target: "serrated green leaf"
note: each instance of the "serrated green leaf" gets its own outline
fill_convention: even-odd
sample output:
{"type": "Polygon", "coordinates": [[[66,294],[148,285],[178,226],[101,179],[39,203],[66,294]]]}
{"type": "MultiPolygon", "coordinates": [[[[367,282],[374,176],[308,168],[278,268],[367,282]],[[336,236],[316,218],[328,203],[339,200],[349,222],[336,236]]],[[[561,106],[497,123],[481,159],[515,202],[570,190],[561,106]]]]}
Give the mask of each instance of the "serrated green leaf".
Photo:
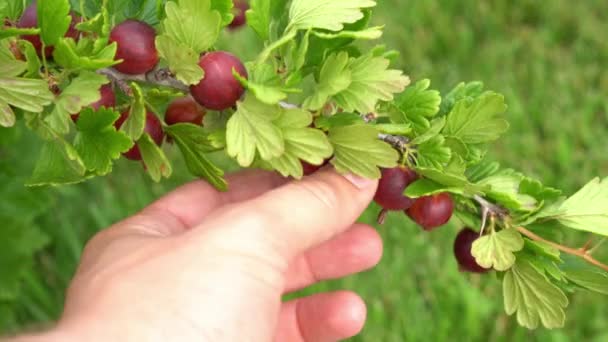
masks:
{"type": "Polygon", "coordinates": [[[45,119],[52,129],[61,134],[65,134],[69,133],[71,120],[70,115],[79,113],[86,106],[99,100],[101,96],[99,89],[103,85],[108,83],[109,81],[106,77],[90,71],[86,71],[79,74],[61,93],[55,100],[55,107],[52,113],[45,119]]]}
{"type": "Polygon", "coordinates": [[[483,236],[479,238],[473,243],[471,252],[479,265],[485,268],[493,268],[498,271],[505,271],[509,269],[514,265],[516,258],[514,253],[523,249],[524,245],[524,240],[519,232],[513,229],[505,229],[498,232],[492,232],[488,235],[483,236]]]}
{"type": "MultiPolygon", "coordinates": [[[[166,17],[162,22],[163,32],[162,36],[168,36],[163,40],[169,40],[177,43],[176,46],[182,46],[190,48],[196,55],[209,50],[215,43],[219,36],[222,20],[221,14],[217,10],[212,10],[210,0],[180,0],[176,2],[168,2],[165,7],[166,17]]],[[[164,51],[166,56],[169,51],[164,51]]]]}
{"type": "Polygon", "coordinates": [[[268,40],[270,37],[270,30],[272,22],[274,18],[279,18],[284,11],[286,6],[287,0],[252,0],[250,3],[250,10],[246,13],[247,23],[259,36],[263,40],[268,40]]]}
{"type": "Polygon", "coordinates": [[[353,113],[340,113],[330,116],[320,116],[315,119],[315,127],[328,131],[332,128],[336,127],[349,126],[357,124],[363,124],[365,123],[363,119],[360,115],[353,113]]]}
{"type": "Polygon", "coordinates": [[[241,166],[246,167],[250,166],[253,162],[257,152],[263,160],[268,160],[279,157],[285,152],[285,145],[281,130],[272,122],[280,117],[282,110],[278,105],[274,106],[263,103],[250,94],[245,99],[243,102],[239,102],[237,111],[228,122],[227,127],[227,153],[232,157],[236,159],[241,166]]]}
{"type": "Polygon", "coordinates": [[[446,115],[451,112],[454,107],[458,102],[463,101],[470,104],[476,99],[483,94],[484,86],[482,82],[476,82],[467,83],[463,82],[459,84],[452,90],[448,94],[444,96],[439,113],[440,116],[446,115]]]}
{"type": "Polygon", "coordinates": [[[302,91],[299,89],[288,89],[281,86],[280,80],[274,72],[270,69],[270,73],[268,73],[268,68],[272,68],[266,64],[262,64],[255,69],[251,79],[248,79],[242,76],[235,70],[233,70],[233,76],[250,92],[259,100],[264,103],[270,105],[275,105],[280,103],[280,102],[288,97],[288,93],[297,93],[302,91]],[[265,71],[258,71],[261,69],[265,71]]]}
{"type": "Polygon", "coordinates": [[[565,277],[574,284],[588,290],[606,295],[608,295],[608,272],[605,271],[592,264],[588,263],[581,259],[571,255],[566,255],[564,258],[564,263],[560,265],[560,269],[564,272],[565,277]]]}
{"type": "Polygon", "coordinates": [[[340,53],[330,55],[325,61],[321,69],[319,80],[313,94],[304,101],[303,106],[305,108],[316,111],[324,107],[324,106],[331,97],[347,89],[351,85],[352,81],[351,72],[348,68],[350,63],[349,56],[345,51],[340,53]]]}
{"type": "Polygon", "coordinates": [[[163,151],[147,133],[144,133],[137,142],[137,145],[141,153],[143,161],[146,167],[147,172],[154,182],[160,182],[162,178],[169,178],[172,173],[172,167],[170,162],[163,151]]]}
{"type": "Polygon", "coordinates": [[[60,65],[67,69],[76,70],[87,70],[94,71],[112,66],[120,63],[120,61],[114,61],[117,48],[117,44],[113,43],[105,46],[99,51],[94,51],[94,41],[89,38],[82,38],[78,43],[78,47],[73,38],[63,38],[58,41],[53,53],[54,60],[60,65]],[[87,49],[80,48],[83,46],[90,42],[87,49]]]}
{"type": "Polygon", "coordinates": [[[134,141],[138,141],[143,134],[145,129],[146,117],[147,113],[145,105],[145,100],[141,89],[135,82],[130,84],[133,93],[132,100],[128,117],[123,124],[120,129],[123,132],[134,141]]]}
{"type": "Polygon", "coordinates": [[[445,139],[442,135],[437,135],[427,141],[417,146],[417,166],[424,168],[433,168],[441,170],[452,160],[452,154],[450,149],[445,146],[444,147],[445,139]]]}
{"type": "Polygon", "coordinates": [[[445,186],[457,188],[463,188],[469,184],[468,180],[466,178],[463,173],[455,173],[445,170],[439,170],[434,168],[416,167],[415,169],[418,174],[434,181],[445,186]]]}
{"type": "Polygon", "coordinates": [[[430,124],[429,129],[425,131],[421,134],[417,136],[410,143],[414,145],[419,145],[435,138],[439,135],[441,131],[444,127],[446,122],[444,117],[433,120],[430,124]]]}
{"type": "Polygon", "coordinates": [[[394,135],[406,136],[412,132],[412,130],[411,125],[407,124],[393,124],[390,123],[386,124],[376,124],[374,125],[377,130],[382,133],[394,135]]]}
{"type": "Polygon", "coordinates": [[[285,151],[280,157],[271,159],[267,161],[272,168],[286,177],[294,177],[298,179],[303,176],[302,160],[314,165],[320,165],[333,154],[333,149],[326,136],[323,131],[308,127],[312,122],[312,116],[310,112],[300,109],[288,109],[283,111],[282,115],[274,123],[281,129],[285,143],[285,151]]]}
{"type": "Polygon", "coordinates": [[[169,35],[161,35],[156,38],[156,46],[160,56],[162,58],[168,62],[170,71],[175,75],[177,79],[188,85],[194,85],[199,83],[204,77],[204,70],[198,65],[199,59],[199,54],[197,53],[190,47],[173,40],[169,35]]]}
{"type": "Polygon", "coordinates": [[[221,26],[228,26],[234,19],[233,7],[234,8],[233,0],[211,0],[211,9],[216,11],[221,14],[222,19],[221,26]]]}
{"type": "Polygon", "coordinates": [[[429,119],[435,116],[438,112],[442,100],[439,91],[429,89],[431,83],[429,79],[424,79],[417,82],[413,85],[406,88],[404,92],[397,96],[393,102],[394,110],[390,112],[391,120],[396,123],[411,122],[415,131],[421,133],[428,131],[430,127],[429,119]]]}
{"type": "Polygon", "coordinates": [[[418,198],[447,192],[460,195],[464,194],[464,190],[462,188],[452,187],[445,186],[429,179],[424,179],[424,178],[416,181],[408,186],[405,190],[404,195],[411,198],[418,198]]]}
{"type": "Polygon", "coordinates": [[[378,39],[382,37],[383,33],[384,26],[375,26],[377,27],[372,27],[361,30],[355,31],[345,31],[345,30],[334,33],[330,33],[321,31],[312,31],[312,34],[319,38],[326,39],[348,39],[369,40],[373,40],[378,39]]]}
{"type": "Polygon", "coordinates": [[[477,184],[481,186],[487,186],[490,188],[487,193],[488,197],[494,200],[499,204],[507,209],[521,211],[536,211],[541,203],[531,196],[520,192],[520,185],[525,178],[524,175],[511,169],[506,169],[497,173],[478,182],[477,184]]]}
{"type": "Polygon", "coordinates": [[[0,40],[7,38],[16,37],[23,35],[36,35],[40,33],[40,29],[38,28],[20,28],[11,27],[7,28],[4,28],[0,29],[0,40]]]}
{"type": "Polygon", "coordinates": [[[563,291],[549,281],[549,279],[524,260],[517,262],[505,275],[503,279],[503,290],[505,309],[506,313],[510,315],[517,313],[517,319],[520,325],[527,327],[529,329],[534,329],[538,327],[540,321],[546,329],[550,329],[563,327],[565,322],[565,315],[564,308],[568,306],[568,300],[563,291]]]}
{"type": "Polygon", "coordinates": [[[339,172],[344,173],[350,172],[360,176],[372,179],[379,179],[381,175],[380,168],[391,168],[396,166],[399,158],[399,153],[388,144],[383,142],[378,139],[378,132],[373,126],[363,124],[350,126],[334,127],[329,130],[329,137],[330,141],[334,147],[334,157],[331,162],[339,172]]]}
{"type": "Polygon", "coordinates": [[[41,62],[39,58],[36,50],[34,46],[30,42],[22,39],[19,43],[22,51],[26,59],[27,67],[27,71],[24,75],[24,77],[29,78],[40,78],[41,62]]]}
{"type": "Polygon", "coordinates": [[[112,110],[103,108],[97,111],[87,108],[80,113],[77,124],[78,132],[74,141],[74,147],[82,159],[87,170],[93,172],[101,176],[108,174],[112,171],[112,162],[120,157],[122,153],[126,152],[133,146],[133,142],[122,132],[117,132],[113,124],[119,118],[120,114],[112,110]]]}
{"type": "Polygon", "coordinates": [[[364,17],[362,9],[375,7],[377,2],[370,0],[293,0],[289,12],[290,23],[287,29],[302,29],[306,30],[312,28],[323,29],[333,31],[340,31],[344,29],[344,24],[356,22],[364,17]]]}
{"type": "Polygon", "coordinates": [[[460,138],[465,144],[479,144],[493,141],[497,139],[508,130],[509,126],[508,122],[502,117],[507,108],[502,95],[492,92],[487,92],[470,103],[462,100],[456,104],[447,117],[447,122],[443,133],[447,136],[452,136],[460,138]]]}
{"type": "Polygon", "coordinates": [[[28,68],[25,62],[17,60],[9,48],[8,41],[0,41],[0,77],[15,77],[20,75],[28,68]]]}
{"type": "Polygon", "coordinates": [[[37,163],[34,169],[33,174],[26,184],[28,186],[62,185],[79,183],[86,179],[85,175],[86,169],[84,164],[76,150],[69,144],[61,139],[49,141],[44,144],[37,163]]]}
{"type": "Polygon", "coordinates": [[[217,149],[202,127],[188,124],[178,124],[166,128],[168,135],[176,142],[184,157],[188,168],[192,174],[206,180],[218,189],[222,191],[226,191],[228,186],[226,181],[223,176],[225,172],[216,166],[207,158],[206,153],[216,151],[217,149]]]}
{"type": "Polygon", "coordinates": [[[500,168],[500,164],[497,162],[484,161],[486,162],[481,162],[468,168],[466,171],[467,178],[473,182],[478,182],[484,179],[494,175],[498,172],[500,168]]]}
{"type": "Polygon", "coordinates": [[[405,76],[402,71],[389,69],[390,61],[382,57],[375,57],[371,55],[366,55],[351,60],[348,67],[351,72],[351,82],[347,89],[340,92],[333,97],[337,106],[348,112],[354,112],[365,113],[374,112],[378,101],[389,101],[393,100],[394,94],[402,92],[409,83],[409,77],[405,76]]]}
{"type": "Polygon", "coordinates": [[[68,30],[72,19],[70,15],[70,5],[68,0],[46,0],[37,2],[37,16],[41,39],[48,47],[57,44],[58,40],[63,37],[68,30]]]}
{"type": "Polygon", "coordinates": [[[548,208],[541,213],[539,218],[548,218],[557,220],[565,226],[570,228],[599,234],[604,236],[608,236],[608,178],[602,179],[596,178],[589,183],[574,195],[561,203],[548,208]]]}
{"type": "Polygon", "coordinates": [[[39,113],[43,111],[45,106],[50,104],[54,97],[48,88],[48,84],[42,80],[19,78],[10,77],[6,78],[0,78],[0,126],[7,127],[13,126],[15,122],[15,118],[13,110],[10,106],[16,107],[32,113],[39,113]]]}

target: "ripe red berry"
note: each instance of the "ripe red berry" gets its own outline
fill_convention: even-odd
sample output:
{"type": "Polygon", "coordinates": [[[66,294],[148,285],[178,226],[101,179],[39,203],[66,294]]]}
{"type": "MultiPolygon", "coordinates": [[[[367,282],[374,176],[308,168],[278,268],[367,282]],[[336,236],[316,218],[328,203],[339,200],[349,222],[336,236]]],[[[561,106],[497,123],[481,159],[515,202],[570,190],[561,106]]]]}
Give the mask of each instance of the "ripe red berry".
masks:
{"type": "Polygon", "coordinates": [[[314,165],[304,161],[301,162],[303,168],[304,174],[305,175],[307,176],[313,174],[318,171],[325,166],[329,164],[330,160],[331,159],[327,159],[320,165],[314,165]]]}
{"type": "Polygon", "coordinates": [[[418,198],[411,207],[407,210],[407,214],[416,222],[426,230],[432,230],[447,223],[453,215],[454,204],[450,195],[445,193],[418,198]]]}
{"type": "Polygon", "coordinates": [[[411,207],[415,200],[403,195],[406,188],[418,178],[417,174],[412,170],[401,166],[382,170],[382,176],[376,193],[374,199],[381,207],[387,210],[405,210],[411,207]]]}
{"type": "MultiPolygon", "coordinates": [[[[100,89],[100,94],[101,96],[99,100],[89,105],[90,108],[97,110],[102,107],[109,108],[113,108],[116,104],[116,98],[113,90],[110,84],[105,84],[100,89]]],[[[73,121],[77,121],[79,114],[75,114],[71,116],[73,121]]]]}
{"type": "MultiPolygon", "coordinates": [[[[155,114],[148,112],[146,114],[145,133],[149,134],[155,143],[159,146],[161,146],[164,139],[164,134],[161,122],[155,114]]],[[[143,160],[139,149],[137,145],[136,145],[130,149],[130,150],[123,154],[127,159],[137,161],[143,160]]],[[[124,124],[129,115],[129,109],[128,111],[123,112],[120,117],[114,124],[117,130],[124,124]]]]}
{"type": "Polygon", "coordinates": [[[153,27],[144,22],[133,20],[126,20],[112,29],[110,36],[110,42],[117,42],[116,60],[122,59],[123,62],[113,67],[124,74],[142,74],[150,71],[159,63],[159,58],[155,43],[156,32],[153,27]]]}
{"type": "Polygon", "coordinates": [[[172,125],[180,123],[189,123],[197,125],[202,125],[203,119],[206,113],[204,109],[197,104],[191,97],[183,97],[175,100],[170,104],[166,111],[165,117],[165,121],[168,125],[172,125]]]}
{"type": "Polygon", "coordinates": [[[472,245],[479,237],[479,233],[469,228],[462,229],[457,236],[454,243],[454,254],[461,270],[474,273],[485,273],[491,270],[483,267],[478,264],[471,252],[472,245]]]}
{"type": "Polygon", "coordinates": [[[234,0],[234,19],[228,27],[233,30],[241,27],[246,24],[246,12],[249,8],[249,3],[245,0],[234,0]]]}
{"type": "MultiPolygon", "coordinates": [[[[37,7],[37,3],[34,1],[31,5],[26,8],[16,26],[19,28],[38,28],[37,7]]],[[[38,53],[39,56],[42,56],[42,42],[39,35],[23,35],[21,38],[30,42],[34,47],[38,53]]],[[[79,33],[74,26],[81,20],[78,16],[72,13],[71,13],[72,21],[64,37],[69,37],[74,39],[78,39],[79,33]]],[[[44,51],[47,58],[51,57],[54,49],[52,46],[46,46],[44,51]]]]}
{"type": "Polygon", "coordinates": [[[191,93],[195,100],[204,107],[208,109],[221,111],[233,107],[242,96],[245,90],[241,84],[233,75],[233,69],[244,78],[248,77],[246,68],[238,58],[230,53],[220,51],[206,54],[201,57],[199,61],[199,66],[204,70],[205,75],[202,81],[198,84],[190,87],[191,93]]]}

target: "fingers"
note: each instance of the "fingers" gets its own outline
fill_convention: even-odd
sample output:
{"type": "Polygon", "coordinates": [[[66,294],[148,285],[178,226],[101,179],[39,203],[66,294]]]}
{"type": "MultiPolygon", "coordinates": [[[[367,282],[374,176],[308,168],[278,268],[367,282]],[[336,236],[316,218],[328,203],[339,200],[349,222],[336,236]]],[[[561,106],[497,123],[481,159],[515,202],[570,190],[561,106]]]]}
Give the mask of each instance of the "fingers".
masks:
{"type": "Polygon", "coordinates": [[[229,192],[220,192],[207,182],[201,181],[196,181],[183,185],[147,207],[142,212],[128,220],[127,225],[143,234],[162,236],[178,234],[200,223],[208,213],[226,204],[249,200],[262,194],[287,182],[288,181],[277,174],[259,170],[249,170],[227,176],[229,187],[229,192]]]}
{"type": "Polygon", "coordinates": [[[291,292],[309,286],[322,280],[334,279],[364,271],[374,266],[380,261],[382,254],[382,239],[375,229],[366,225],[357,224],[344,233],[306,252],[291,263],[286,274],[286,287],[285,292],[291,292]]]}
{"type": "Polygon", "coordinates": [[[261,243],[283,259],[289,260],[309,249],[337,235],[352,226],[373,198],[377,185],[377,181],[343,176],[332,170],[324,170],[302,180],[289,183],[256,198],[218,212],[216,216],[205,221],[205,228],[212,227],[222,231],[217,234],[219,239],[223,236],[238,237],[242,240],[247,240],[250,246],[261,243]]]}
{"type": "Polygon", "coordinates": [[[320,294],[294,300],[284,304],[281,311],[275,341],[279,342],[333,342],[343,340],[356,335],[362,330],[366,317],[366,307],[362,299],[352,292],[341,291],[337,292],[320,294]]]}

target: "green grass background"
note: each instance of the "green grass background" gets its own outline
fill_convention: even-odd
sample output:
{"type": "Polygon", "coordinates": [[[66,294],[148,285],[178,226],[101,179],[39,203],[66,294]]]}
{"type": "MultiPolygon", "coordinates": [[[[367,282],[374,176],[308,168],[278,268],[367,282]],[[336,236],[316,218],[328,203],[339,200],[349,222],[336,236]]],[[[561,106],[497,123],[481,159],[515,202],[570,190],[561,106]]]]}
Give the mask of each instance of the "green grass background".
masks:
{"type": "MultiPolygon", "coordinates": [[[[446,91],[460,81],[483,80],[488,88],[504,93],[510,108],[508,114],[512,127],[508,135],[493,147],[492,157],[571,193],[595,175],[608,175],[608,2],[604,0],[567,1],[563,0],[499,0],[483,1],[461,0],[381,0],[373,22],[386,26],[385,43],[402,52],[398,62],[413,79],[430,78],[435,88],[446,91]]],[[[554,331],[540,330],[532,332],[518,327],[514,319],[503,314],[501,284],[492,276],[480,277],[459,273],[451,254],[452,241],[458,229],[457,223],[433,233],[423,233],[401,215],[390,215],[387,224],[379,228],[385,240],[385,256],[377,269],[344,280],[319,285],[310,291],[344,288],[357,290],[368,303],[370,320],[357,341],[608,341],[608,300],[600,295],[581,293],[571,298],[566,328],[554,331]]],[[[49,235],[48,246],[32,263],[26,258],[16,259],[19,265],[25,265],[21,290],[0,294],[0,333],[35,327],[60,315],[63,293],[75,268],[85,241],[97,231],[135,212],[175,186],[190,179],[176,154],[176,177],[162,184],[152,183],[137,164],[121,161],[111,176],[76,186],[32,192],[19,186],[32,170],[38,142],[25,132],[0,130],[0,169],[3,190],[13,189],[0,209],[26,223],[21,229],[39,229],[49,235]]],[[[253,56],[252,32],[244,31],[229,38],[230,44],[243,56],[253,56]]],[[[371,221],[378,208],[372,207],[364,217],[371,221]]],[[[0,251],[19,247],[4,245],[0,239],[0,251]]],[[[4,268],[8,265],[0,263],[0,285],[4,268]]],[[[575,234],[574,242],[585,238],[575,234]]]]}

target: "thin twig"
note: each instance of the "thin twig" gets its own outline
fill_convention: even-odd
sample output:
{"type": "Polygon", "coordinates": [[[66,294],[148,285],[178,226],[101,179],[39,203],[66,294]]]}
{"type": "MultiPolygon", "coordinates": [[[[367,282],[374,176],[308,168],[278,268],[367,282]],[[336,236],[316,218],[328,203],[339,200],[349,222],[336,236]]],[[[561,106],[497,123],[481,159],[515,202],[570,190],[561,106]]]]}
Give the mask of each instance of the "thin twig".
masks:
{"type": "Polygon", "coordinates": [[[591,264],[601,268],[606,271],[608,271],[608,265],[604,264],[596,259],[587,251],[580,249],[571,248],[545,239],[539,236],[523,227],[516,228],[520,233],[529,238],[535,241],[542,242],[558,250],[571,255],[576,256],[583,259],[587,262],[591,264]]]}
{"type": "Polygon", "coordinates": [[[98,73],[106,76],[120,87],[125,93],[131,93],[127,82],[132,81],[144,83],[148,83],[171,88],[179,90],[183,92],[188,92],[189,88],[187,85],[176,79],[168,69],[162,68],[157,68],[145,74],[131,75],[122,73],[112,68],[106,68],[98,71],[98,73]]]}
{"type": "Polygon", "coordinates": [[[378,136],[379,139],[391,145],[395,148],[403,152],[407,149],[408,146],[407,146],[410,141],[407,137],[401,136],[392,135],[381,133],[378,136]]]}

